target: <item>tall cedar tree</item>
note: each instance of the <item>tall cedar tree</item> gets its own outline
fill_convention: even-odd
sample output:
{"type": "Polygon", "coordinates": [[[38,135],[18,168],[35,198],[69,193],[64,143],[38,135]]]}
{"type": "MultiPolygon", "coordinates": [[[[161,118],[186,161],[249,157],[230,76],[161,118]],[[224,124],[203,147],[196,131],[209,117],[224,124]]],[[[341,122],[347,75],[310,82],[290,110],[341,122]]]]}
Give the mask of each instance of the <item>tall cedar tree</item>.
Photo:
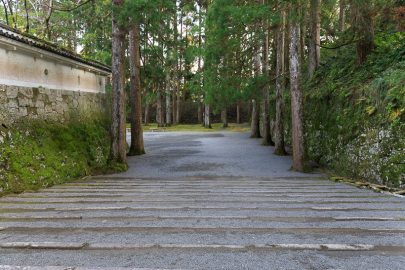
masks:
{"type": "MultiPolygon", "coordinates": [[[[271,134],[270,121],[270,111],[269,113],[270,99],[269,85],[266,81],[262,89],[262,92],[263,124],[262,144],[267,146],[268,145],[274,145],[271,134]]],[[[269,76],[269,45],[270,47],[269,38],[269,27],[268,18],[264,18],[263,22],[264,40],[263,39],[262,66],[263,74],[265,77],[269,76]]],[[[266,5],[267,0],[262,0],[262,5],[266,5]]]]}
{"type": "Polygon", "coordinates": [[[276,108],[275,131],[275,148],[274,153],[278,155],[286,155],[284,137],[284,108],[283,93],[285,86],[285,62],[285,29],[286,13],[283,5],[279,5],[280,19],[278,23],[278,27],[276,37],[276,108]]]}
{"type": "Polygon", "coordinates": [[[130,88],[131,120],[131,143],[129,153],[129,155],[138,155],[145,154],[144,145],[142,125],[141,83],[140,72],[141,61],[140,56],[140,28],[138,23],[134,23],[130,26],[129,41],[130,69],[130,78],[131,84],[130,88]]]}
{"type": "Polygon", "coordinates": [[[305,156],[304,139],[303,106],[303,96],[301,82],[301,66],[300,59],[301,61],[299,45],[300,47],[300,26],[299,17],[290,7],[290,70],[291,104],[292,130],[293,169],[297,171],[304,171],[304,160],[305,156]]]}
{"type": "Polygon", "coordinates": [[[321,0],[310,0],[310,27],[309,34],[310,36],[308,49],[309,51],[309,65],[308,63],[309,76],[312,77],[314,73],[320,64],[320,35],[321,13],[321,0]]]}
{"type": "Polygon", "coordinates": [[[124,88],[125,84],[124,71],[125,65],[124,56],[125,50],[124,46],[125,40],[125,30],[118,22],[116,11],[118,12],[123,4],[124,0],[113,0],[113,5],[115,9],[113,13],[112,26],[112,109],[111,118],[112,116],[111,131],[112,142],[111,151],[111,160],[117,162],[122,163],[126,163],[126,151],[127,147],[126,138],[126,128],[125,105],[125,95],[124,88]]]}

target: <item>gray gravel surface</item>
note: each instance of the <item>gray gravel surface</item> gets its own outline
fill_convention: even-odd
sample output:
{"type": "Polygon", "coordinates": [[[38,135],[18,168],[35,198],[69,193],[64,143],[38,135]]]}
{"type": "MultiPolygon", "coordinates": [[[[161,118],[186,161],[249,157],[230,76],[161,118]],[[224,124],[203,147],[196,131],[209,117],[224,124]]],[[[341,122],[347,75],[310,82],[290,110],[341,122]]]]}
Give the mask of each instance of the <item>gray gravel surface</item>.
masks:
{"type": "Polygon", "coordinates": [[[121,174],[95,177],[34,192],[0,198],[0,270],[52,270],[73,269],[77,270],[172,269],[381,269],[405,269],[405,199],[328,181],[322,174],[304,174],[290,171],[291,157],[277,157],[272,154],[273,148],[261,146],[259,140],[249,139],[247,133],[145,133],[147,155],[129,158],[129,171],[121,174]]]}

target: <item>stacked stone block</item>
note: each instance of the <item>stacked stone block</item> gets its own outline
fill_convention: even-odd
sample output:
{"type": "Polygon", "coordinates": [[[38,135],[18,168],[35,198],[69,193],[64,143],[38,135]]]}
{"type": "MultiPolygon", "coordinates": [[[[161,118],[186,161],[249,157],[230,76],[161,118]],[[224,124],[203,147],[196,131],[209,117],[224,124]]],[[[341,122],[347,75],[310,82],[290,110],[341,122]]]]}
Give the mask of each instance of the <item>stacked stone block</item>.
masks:
{"type": "Polygon", "coordinates": [[[89,116],[105,112],[105,93],[82,92],[63,90],[51,89],[40,87],[36,88],[0,85],[0,123],[10,124],[23,118],[38,119],[48,119],[56,121],[65,122],[69,120],[73,115],[78,116],[89,116]]]}

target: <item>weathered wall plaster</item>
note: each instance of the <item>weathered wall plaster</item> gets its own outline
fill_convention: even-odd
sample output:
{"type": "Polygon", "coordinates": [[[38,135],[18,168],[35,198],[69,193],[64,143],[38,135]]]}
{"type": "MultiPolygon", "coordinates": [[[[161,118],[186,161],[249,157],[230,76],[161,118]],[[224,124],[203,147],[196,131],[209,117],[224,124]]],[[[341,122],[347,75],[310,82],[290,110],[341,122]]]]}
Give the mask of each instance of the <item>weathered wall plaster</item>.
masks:
{"type": "Polygon", "coordinates": [[[53,89],[88,92],[105,92],[106,75],[79,66],[62,59],[52,58],[44,52],[40,53],[35,51],[30,51],[17,48],[5,48],[0,42],[0,84],[27,87],[43,87],[53,89]]]}

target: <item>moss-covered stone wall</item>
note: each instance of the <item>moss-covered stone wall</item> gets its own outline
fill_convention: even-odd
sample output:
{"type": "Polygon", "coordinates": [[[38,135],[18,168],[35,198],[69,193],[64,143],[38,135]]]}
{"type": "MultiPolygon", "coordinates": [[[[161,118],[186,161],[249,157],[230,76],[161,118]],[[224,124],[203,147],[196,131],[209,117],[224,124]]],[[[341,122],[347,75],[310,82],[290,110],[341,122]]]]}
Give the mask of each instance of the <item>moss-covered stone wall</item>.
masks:
{"type": "Polygon", "coordinates": [[[355,63],[355,49],[350,47],[335,51],[326,51],[321,67],[313,78],[305,80],[305,114],[306,144],[308,159],[328,168],[337,175],[395,187],[405,187],[405,181],[405,42],[405,36],[398,35],[388,36],[376,38],[376,49],[373,54],[369,56],[367,62],[360,66],[355,63]],[[391,40],[387,44],[384,40],[391,40]]]}
{"type": "Polygon", "coordinates": [[[76,179],[87,175],[109,171],[116,171],[115,167],[109,163],[110,139],[107,99],[105,93],[81,92],[40,88],[34,88],[0,85],[0,195],[8,193],[22,192],[28,190],[33,190],[76,179]]]}

